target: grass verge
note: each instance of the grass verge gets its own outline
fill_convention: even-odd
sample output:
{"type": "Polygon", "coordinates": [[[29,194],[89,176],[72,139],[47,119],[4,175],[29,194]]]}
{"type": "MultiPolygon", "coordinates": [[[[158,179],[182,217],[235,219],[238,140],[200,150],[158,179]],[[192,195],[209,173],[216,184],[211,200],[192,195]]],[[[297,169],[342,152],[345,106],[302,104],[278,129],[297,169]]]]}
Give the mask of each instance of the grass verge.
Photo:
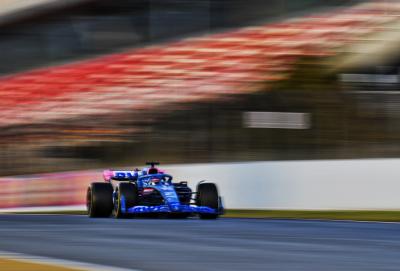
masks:
{"type": "Polygon", "coordinates": [[[400,222],[400,211],[377,211],[361,210],[362,211],[355,210],[343,211],[331,210],[327,211],[295,210],[226,210],[224,217],[237,218],[252,218],[297,219],[310,219],[333,220],[344,220],[367,221],[377,221],[396,222],[400,222]]]}

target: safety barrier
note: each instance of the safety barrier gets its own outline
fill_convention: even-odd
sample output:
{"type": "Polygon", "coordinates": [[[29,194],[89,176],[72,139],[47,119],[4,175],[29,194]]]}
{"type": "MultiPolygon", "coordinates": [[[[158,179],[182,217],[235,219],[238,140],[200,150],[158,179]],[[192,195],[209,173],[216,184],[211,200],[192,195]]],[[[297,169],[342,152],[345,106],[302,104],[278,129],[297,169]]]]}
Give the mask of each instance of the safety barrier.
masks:
{"type": "MultiPolygon", "coordinates": [[[[397,170],[400,166],[400,159],[374,159],[369,160],[336,160],[314,161],[285,161],[263,162],[171,165],[162,168],[174,176],[176,180],[187,181],[193,189],[199,180],[207,180],[216,182],[227,208],[236,209],[371,209],[400,209],[400,199],[398,191],[400,190],[400,174],[397,170]]],[[[70,172],[27,176],[0,178],[0,210],[19,208],[25,209],[33,207],[67,209],[82,209],[85,203],[86,188],[90,182],[102,180],[102,170],[70,172]]]]}

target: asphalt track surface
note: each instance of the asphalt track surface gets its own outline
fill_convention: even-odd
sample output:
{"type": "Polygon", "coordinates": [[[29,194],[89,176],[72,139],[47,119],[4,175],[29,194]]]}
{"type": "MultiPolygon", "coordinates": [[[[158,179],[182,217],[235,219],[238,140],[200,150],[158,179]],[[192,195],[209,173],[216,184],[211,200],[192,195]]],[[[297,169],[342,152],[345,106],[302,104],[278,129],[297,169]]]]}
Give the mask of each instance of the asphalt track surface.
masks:
{"type": "Polygon", "coordinates": [[[400,223],[372,223],[287,220],[238,219],[221,219],[214,221],[207,221],[196,219],[179,220],[161,219],[135,219],[121,220],[111,219],[90,219],[84,216],[37,215],[0,215],[0,250],[52,258],[91,263],[138,270],[186,271],[229,270],[350,270],[400,270],[400,223]]]}

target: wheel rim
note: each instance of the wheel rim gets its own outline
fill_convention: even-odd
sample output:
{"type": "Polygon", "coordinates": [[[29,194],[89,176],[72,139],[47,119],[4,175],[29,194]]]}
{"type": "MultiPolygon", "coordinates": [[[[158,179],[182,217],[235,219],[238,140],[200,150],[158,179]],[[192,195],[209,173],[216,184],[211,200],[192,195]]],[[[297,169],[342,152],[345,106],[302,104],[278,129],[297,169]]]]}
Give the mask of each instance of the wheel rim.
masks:
{"type": "Polygon", "coordinates": [[[117,190],[114,196],[114,213],[116,217],[118,214],[119,207],[119,203],[118,190],[117,190]]]}

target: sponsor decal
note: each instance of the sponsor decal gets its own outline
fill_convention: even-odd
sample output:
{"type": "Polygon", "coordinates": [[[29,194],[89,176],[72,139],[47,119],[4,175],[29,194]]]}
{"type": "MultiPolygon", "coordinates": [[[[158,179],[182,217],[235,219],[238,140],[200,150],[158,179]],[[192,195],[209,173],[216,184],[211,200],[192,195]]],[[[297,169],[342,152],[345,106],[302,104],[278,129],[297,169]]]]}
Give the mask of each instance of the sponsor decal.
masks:
{"type": "Polygon", "coordinates": [[[136,179],[138,175],[138,173],[134,171],[115,171],[114,174],[114,178],[119,179],[128,179],[133,180],[131,179],[136,179]]]}

